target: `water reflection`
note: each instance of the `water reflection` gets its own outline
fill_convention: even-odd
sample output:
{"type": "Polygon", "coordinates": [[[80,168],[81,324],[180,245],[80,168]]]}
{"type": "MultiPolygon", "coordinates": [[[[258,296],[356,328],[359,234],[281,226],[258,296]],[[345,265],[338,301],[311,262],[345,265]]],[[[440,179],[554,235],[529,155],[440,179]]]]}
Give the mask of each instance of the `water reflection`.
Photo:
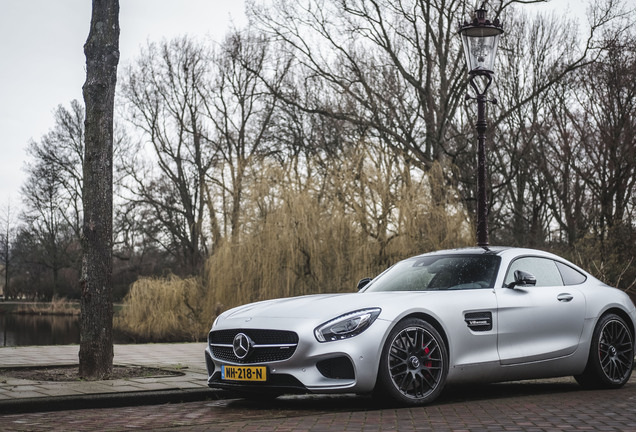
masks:
{"type": "Polygon", "coordinates": [[[39,315],[0,314],[0,346],[56,345],[79,344],[79,318],[75,316],[39,315]]]}

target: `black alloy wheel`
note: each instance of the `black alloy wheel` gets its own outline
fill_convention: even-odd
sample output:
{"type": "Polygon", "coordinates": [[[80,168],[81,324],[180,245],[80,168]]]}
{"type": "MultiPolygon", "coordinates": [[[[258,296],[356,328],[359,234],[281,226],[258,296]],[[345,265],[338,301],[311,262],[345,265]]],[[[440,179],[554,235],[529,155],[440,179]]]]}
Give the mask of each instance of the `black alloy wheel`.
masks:
{"type": "Polygon", "coordinates": [[[447,352],[443,339],[434,327],[422,319],[411,318],[398,323],[389,336],[384,347],[379,370],[377,394],[383,391],[392,399],[400,403],[408,405],[422,405],[433,401],[443,389],[448,371],[448,361],[447,352]]]}
{"type": "Polygon", "coordinates": [[[605,376],[613,383],[622,385],[632,369],[633,357],[633,344],[630,331],[622,320],[611,320],[606,322],[601,331],[601,337],[599,343],[599,360],[605,376]]]}
{"type": "Polygon", "coordinates": [[[597,324],[593,334],[592,342],[586,368],[582,375],[575,377],[580,384],[586,387],[597,388],[617,388],[623,386],[630,378],[633,366],[634,356],[634,346],[632,333],[623,319],[615,314],[607,314],[602,317],[597,324]]]}

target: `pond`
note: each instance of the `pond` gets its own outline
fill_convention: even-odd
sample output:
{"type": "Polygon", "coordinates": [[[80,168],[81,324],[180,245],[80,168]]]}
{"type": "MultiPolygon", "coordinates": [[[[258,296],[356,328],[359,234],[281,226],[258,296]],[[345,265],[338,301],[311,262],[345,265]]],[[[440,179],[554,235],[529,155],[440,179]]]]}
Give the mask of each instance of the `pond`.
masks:
{"type": "Polygon", "coordinates": [[[44,315],[0,314],[0,346],[52,345],[79,344],[79,320],[77,316],[44,315]]]}
{"type": "MultiPolygon", "coordinates": [[[[24,346],[35,345],[58,345],[79,344],[80,339],[79,334],[79,316],[19,314],[2,313],[0,316],[0,347],[24,346]]],[[[123,341],[119,341],[115,337],[115,343],[120,343],[123,341]]]]}

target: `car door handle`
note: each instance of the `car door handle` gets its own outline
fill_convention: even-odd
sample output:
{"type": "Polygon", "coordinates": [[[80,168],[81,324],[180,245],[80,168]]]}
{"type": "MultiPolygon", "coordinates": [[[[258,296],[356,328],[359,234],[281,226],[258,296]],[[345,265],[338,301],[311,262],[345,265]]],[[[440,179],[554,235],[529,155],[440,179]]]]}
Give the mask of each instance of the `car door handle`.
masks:
{"type": "Polygon", "coordinates": [[[572,300],[574,296],[568,293],[562,293],[557,296],[557,299],[562,302],[568,302],[572,300]]]}

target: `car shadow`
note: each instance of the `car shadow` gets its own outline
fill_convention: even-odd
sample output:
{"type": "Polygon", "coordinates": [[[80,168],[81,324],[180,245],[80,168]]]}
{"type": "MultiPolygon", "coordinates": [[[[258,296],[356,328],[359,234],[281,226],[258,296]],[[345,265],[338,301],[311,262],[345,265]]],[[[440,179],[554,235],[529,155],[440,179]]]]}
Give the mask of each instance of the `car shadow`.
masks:
{"type": "MultiPolygon", "coordinates": [[[[288,413],[292,411],[312,412],[316,413],[322,412],[361,411],[405,407],[364,395],[346,394],[338,395],[285,395],[274,399],[268,398],[260,399],[256,396],[251,399],[228,399],[223,403],[227,408],[241,410],[247,409],[256,411],[263,410],[280,410],[288,413]]],[[[448,404],[495,399],[556,394],[564,394],[584,390],[573,379],[561,378],[562,379],[522,381],[490,384],[456,385],[447,387],[433,403],[426,406],[439,406],[448,404]]]]}
{"type": "Polygon", "coordinates": [[[557,380],[540,380],[507,382],[476,385],[456,385],[447,387],[440,396],[434,403],[437,404],[444,404],[462,402],[530,396],[536,396],[581,391],[584,389],[573,379],[569,380],[565,379],[557,380]]]}

